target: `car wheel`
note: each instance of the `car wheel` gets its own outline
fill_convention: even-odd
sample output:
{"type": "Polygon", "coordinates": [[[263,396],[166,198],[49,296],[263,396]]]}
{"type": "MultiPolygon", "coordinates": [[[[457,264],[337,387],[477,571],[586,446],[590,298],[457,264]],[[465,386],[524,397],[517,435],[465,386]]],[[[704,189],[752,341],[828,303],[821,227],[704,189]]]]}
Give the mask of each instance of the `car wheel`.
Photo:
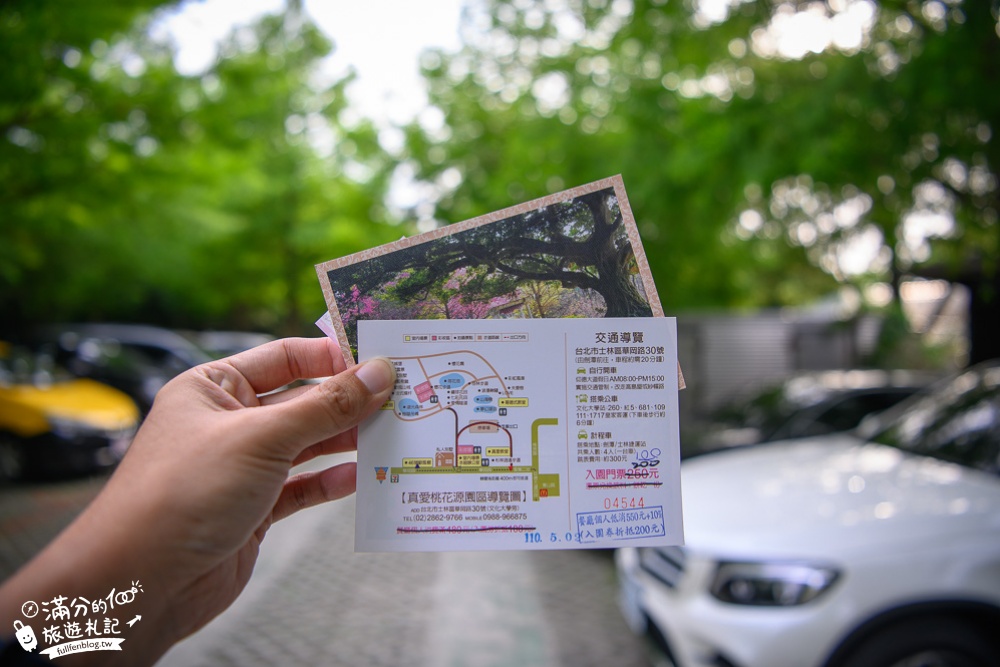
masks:
{"type": "Polygon", "coordinates": [[[842,664],[854,667],[989,667],[1000,664],[1000,648],[975,629],[951,619],[941,618],[923,618],[894,625],[873,636],[852,652],[842,664]]]}
{"type": "Polygon", "coordinates": [[[21,447],[6,435],[0,434],[0,481],[16,481],[22,479],[25,473],[26,464],[25,455],[21,447]]]}

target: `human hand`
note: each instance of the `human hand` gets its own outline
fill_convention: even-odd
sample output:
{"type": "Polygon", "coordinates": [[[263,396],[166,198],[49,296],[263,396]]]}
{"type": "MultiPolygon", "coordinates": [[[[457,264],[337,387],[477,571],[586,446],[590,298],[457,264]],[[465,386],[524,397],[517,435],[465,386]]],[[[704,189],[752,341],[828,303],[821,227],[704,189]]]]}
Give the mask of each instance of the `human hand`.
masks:
{"type": "MultiPolygon", "coordinates": [[[[163,387],[124,460],[95,501],[26,571],[38,578],[64,571],[67,557],[90,564],[92,575],[75,577],[77,586],[121,577],[142,580],[149,622],[138,624],[157,631],[145,639],[147,658],[154,661],[173,643],[201,627],[228,606],[247,584],[263,538],[272,523],[306,507],[354,492],[356,467],[352,462],[289,477],[291,466],[319,455],[354,450],[357,442],[357,424],[387,401],[396,376],[386,360],[371,360],[347,371],[338,347],[327,339],[285,339],[186,371],[163,387]],[[334,376],[320,383],[266,394],[297,379],[334,376]]],[[[43,599],[33,592],[24,599],[43,599]]]]}

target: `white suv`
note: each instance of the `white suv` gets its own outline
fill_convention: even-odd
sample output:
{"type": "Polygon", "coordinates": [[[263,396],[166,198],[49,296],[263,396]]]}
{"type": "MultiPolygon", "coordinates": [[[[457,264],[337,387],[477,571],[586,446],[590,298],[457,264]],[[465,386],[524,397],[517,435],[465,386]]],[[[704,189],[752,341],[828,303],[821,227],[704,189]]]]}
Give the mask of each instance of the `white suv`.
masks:
{"type": "Polygon", "coordinates": [[[622,609],[633,631],[653,637],[666,664],[688,667],[991,667],[1000,663],[1000,363],[976,367],[879,416],[868,419],[855,433],[781,442],[707,455],[686,461],[681,470],[686,547],[622,549],[616,552],[622,609]]]}

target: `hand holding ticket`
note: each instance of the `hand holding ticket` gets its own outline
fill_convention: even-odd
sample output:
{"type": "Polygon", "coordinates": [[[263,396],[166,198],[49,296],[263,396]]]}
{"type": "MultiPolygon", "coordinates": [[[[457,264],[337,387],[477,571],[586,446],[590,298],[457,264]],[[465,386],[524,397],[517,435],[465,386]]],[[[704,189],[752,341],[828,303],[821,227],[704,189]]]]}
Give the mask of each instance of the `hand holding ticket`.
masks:
{"type": "Polygon", "coordinates": [[[611,178],[316,266],[330,312],[317,324],[340,343],[347,364],[377,355],[392,358],[399,378],[390,402],[360,429],[356,549],[369,551],[604,547],[631,544],[661,545],[682,543],[676,391],[684,385],[677,362],[675,322],[665,319],[620,176],[611,178]]]}

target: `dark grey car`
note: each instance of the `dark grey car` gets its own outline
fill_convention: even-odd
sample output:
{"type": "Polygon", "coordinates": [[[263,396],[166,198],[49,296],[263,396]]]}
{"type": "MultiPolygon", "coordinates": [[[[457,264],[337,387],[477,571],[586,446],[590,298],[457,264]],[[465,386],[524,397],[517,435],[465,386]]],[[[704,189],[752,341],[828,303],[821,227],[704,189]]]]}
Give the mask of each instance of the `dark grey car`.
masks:
{"type": "Polygon", "coordinates": [[[184,336],[174,331],[149,325],[105,323],[61,324],[47,328],[38,333],[37,344],[46,347],[59,364],[76,376],[94,379],[118,388],[133,398],[144,415],[148,411],[158,390],[168,381],[178,374],[192,367],[211,360],[212,356],[184,336]]]}

